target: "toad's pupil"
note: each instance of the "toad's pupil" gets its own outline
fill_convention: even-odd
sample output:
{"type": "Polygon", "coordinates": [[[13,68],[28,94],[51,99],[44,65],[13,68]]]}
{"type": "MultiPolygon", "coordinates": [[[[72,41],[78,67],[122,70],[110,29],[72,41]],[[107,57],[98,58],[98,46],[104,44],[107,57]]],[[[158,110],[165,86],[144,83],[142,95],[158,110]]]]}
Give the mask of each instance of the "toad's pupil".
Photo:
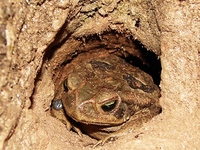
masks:
{"type": "Polygon", "coordinates": [[[115,100],[110,102],[109,102],[102,105],[101,107],[103,111],[108,112],[112,111],[115,107],[117,103],[117,101],[115,100]]]}

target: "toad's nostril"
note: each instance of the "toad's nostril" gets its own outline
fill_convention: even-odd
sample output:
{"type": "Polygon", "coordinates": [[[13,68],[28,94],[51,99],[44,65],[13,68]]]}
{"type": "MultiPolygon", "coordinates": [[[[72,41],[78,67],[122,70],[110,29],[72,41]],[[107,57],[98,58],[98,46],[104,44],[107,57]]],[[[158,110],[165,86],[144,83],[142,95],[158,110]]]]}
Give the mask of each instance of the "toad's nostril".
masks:
{"type": "Polygon", "coordinates": [[[65,93],[66,92],[68,91],[67,80],[64,80],[63,85],[65,93]]]}

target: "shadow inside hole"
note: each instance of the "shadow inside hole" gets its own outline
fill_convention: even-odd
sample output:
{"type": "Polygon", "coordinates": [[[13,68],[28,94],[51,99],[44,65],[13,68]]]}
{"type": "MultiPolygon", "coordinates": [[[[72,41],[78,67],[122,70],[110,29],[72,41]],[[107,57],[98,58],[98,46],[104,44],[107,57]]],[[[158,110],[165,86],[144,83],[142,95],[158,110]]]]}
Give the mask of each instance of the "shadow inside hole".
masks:
{"type": "Polygon", "coordinates": [[[128,57],[124,58],[126,61],[134,66],[138,67],[142,70],[148,74],[152,76],[153,79],[155,84],[158,85],[160,84],[161,77],[160,79],[161,71],[161,65],[159,57],[154,53],[150,51],[147,50],[139,41],[135,41],[136,46],[142,54],[142,56],[145,61],[145,63],[140,59],[138,57],[130,55],[128,57]]]}

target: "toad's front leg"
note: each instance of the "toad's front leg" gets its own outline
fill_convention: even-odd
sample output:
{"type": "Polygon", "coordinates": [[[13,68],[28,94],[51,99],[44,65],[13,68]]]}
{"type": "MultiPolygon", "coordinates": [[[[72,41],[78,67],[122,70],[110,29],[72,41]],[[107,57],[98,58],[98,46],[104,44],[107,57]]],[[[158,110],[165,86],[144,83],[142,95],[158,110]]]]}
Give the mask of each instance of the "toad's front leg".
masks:
{"type": "Polygon", "coordinates": [[[68,118],[64,110],[63,106],[62,101],[61,99],[57,99],[56,101],[56,99],[52,101],[51,112],[52,116],[56,118],[65,124],[68,130],[74,129],[73,130],[76,132],[81,136],[82,136],[82,134],[81,130],[74,125],[71,124],[70,121],[71,123],[69,116],[68,118]]]}

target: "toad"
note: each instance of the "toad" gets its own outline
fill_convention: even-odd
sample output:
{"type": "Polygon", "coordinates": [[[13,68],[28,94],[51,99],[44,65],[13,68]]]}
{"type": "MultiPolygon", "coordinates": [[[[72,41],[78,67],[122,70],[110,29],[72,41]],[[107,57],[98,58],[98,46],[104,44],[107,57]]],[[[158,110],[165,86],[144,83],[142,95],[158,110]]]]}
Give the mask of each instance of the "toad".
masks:
{"type": "Polygon", "coordinates": [[[51,112],[53,116],[65,123],[67,128],[75,130],[79,135],[83,132],[96,139],[99,139],[102,144],[110,138],[117,136],[121,132],[131,126],[136,129],[142,126],[143,123],[148,121],[153,117],[157,115],[161,112],[161,107],[159,104],[160,91],[153,81],[151,76],[138,68],[131,65],[121,58],[113,54],[105,53],[95,53],[80,54],[63,68],[61,76],[55,90],[55,96],[53,100],[51,112]]]}

